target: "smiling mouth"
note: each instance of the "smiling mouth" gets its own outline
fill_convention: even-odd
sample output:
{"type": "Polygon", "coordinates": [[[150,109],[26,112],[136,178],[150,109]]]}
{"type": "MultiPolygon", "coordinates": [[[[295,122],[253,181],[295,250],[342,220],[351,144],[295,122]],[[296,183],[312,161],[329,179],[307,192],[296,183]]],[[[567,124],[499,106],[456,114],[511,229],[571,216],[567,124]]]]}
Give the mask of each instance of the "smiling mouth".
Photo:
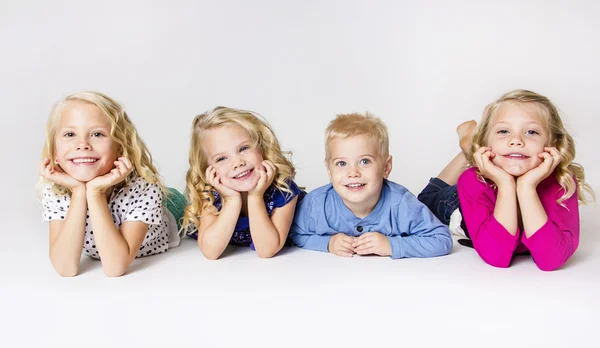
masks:
{"type": "Polygon", "coordinates": [[[98,159],[92,158],[74,158],[76,159],[71,159],[72,162],[76,164],[80,164],[85,163],[85,164],[94,163],[98,161],[98,159]]]}
{"type": "Polygon", "coordinates": [[[233,177],[233,179],[239,179],[244,178],[248,176],[252,173],[253,169],[249,169],[249,170],[244,171],[233,177]]]}
{"type": "Polygon", "coordinates": [[[365,186],[366,184],[357,183],[354,183],[350,184],[344,185],[348,188],[352,190],[359,189],[365,186]]]}
{"type": "Polygon", "coordinates": [[[504,155],[503,157],[511,159],[520,160],[527,159],[530,157],[522,154],[507,154],[509,155],[504,155]]]}

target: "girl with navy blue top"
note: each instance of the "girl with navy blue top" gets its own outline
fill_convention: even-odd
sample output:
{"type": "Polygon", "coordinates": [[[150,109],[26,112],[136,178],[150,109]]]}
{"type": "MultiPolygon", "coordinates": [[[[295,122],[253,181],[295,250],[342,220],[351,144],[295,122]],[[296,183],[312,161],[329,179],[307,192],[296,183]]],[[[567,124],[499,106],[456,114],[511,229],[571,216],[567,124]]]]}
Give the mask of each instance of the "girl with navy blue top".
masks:
{"type": "Polygon", "coordinates": [[[305,194],[294,182],[295,169],[282,150],[273,131],[264,119],[252,112],[217,106],[214,110],[198,115],[193,121],[191,145],[189,156],[190,167],[186,177],[188,200],[182,228],[192,232],[188,234],[197,240],[200,249],[206,258],[215,260],[220,257],[229,244],[248,245],[262,258],[273,257],[285,245],[297,204],[305,194]]]}

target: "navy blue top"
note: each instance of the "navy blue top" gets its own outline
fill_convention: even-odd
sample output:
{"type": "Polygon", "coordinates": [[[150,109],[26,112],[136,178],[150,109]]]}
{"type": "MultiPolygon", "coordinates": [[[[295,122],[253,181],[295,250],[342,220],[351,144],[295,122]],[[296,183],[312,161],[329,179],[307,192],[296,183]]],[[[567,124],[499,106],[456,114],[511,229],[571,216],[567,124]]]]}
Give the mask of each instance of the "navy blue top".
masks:
{"type": "MultiPolygon", "coordinates": [[[[297,205],[307,193],[301,190],[293,180],[289,180],[288,183],[291,193],[281,191],[273,184],[267,188],[263,196],[266,209],[268,216],[270,216],[275,208],[283,207],[297,196],[298,196],[297,205]]],[[[247,246],[249,245],[254,251],[254,248],[250,232],[249,219],[247,216],[239,216],[230,242],[231,244],[247,246]]],[[[212,191],[215,199],[214,204],[218,211],[220,211],[222,207],[222,198],[216,191],[212,191]]],[[[198,235],[197,231],[189,236],[197,240],[198,235]]]]}

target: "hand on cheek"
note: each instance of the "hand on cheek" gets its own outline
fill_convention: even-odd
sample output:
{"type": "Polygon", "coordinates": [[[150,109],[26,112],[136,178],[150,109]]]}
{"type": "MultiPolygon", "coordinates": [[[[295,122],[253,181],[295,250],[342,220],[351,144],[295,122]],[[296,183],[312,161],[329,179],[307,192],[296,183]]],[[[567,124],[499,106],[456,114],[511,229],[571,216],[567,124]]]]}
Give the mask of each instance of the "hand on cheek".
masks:
{"type": "Polygon", "coordinates": [[[562,160],[562,156],[558,150],[554,147],[545,147],[543,152],[537,155],[542,161],[538,166],[532,169],[520,177],[516,182],[520,185],[524,185],[532,187],[537,187],[537,185],[551,174],[562,160]]]}
{"type": "Polygon", "coordinates": [[[125,180],[128,176],[134,169],[133,165],[129,159],[125,157],[119,157],[114,163],[115,167],[109,173],[95,178],[87,183],[88,190],[104,193],[110,188],[115,185],[125,180]]]}
{"type": "Polygon", "coordinates": [[[240,192],[234,190],[230,188],[223,184],[221,178],[217,174],[216,168],[210,166],[205,170],[205,175],[207,179],[207,183],[211,185],[224,199],[229,198],[240,198],[241,196],[240,192]]]}
{"type": "Polygon", "coordinates": [[[47,158],[40,161],[39,171],[40,175],[44,177],[45,179],[68,189],[72,191],[79,188],[87,186],[84,183],[80,182],[75,179],[63,171],[59,165],[57,164],[52,168],[51,160],[47,158]]]}

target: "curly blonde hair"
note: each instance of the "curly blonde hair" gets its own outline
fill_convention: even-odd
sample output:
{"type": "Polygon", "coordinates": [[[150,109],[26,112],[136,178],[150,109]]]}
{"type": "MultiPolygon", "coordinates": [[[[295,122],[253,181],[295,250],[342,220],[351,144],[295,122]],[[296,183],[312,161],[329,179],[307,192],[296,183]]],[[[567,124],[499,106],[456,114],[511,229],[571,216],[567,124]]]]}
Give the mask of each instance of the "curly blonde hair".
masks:
{"type": "MultiPolygon", "coordinates": [[[[584,168],[573,161],[575,157],[575,145],[573,139],[564,126],[557,109],[550,100],[546,97],[531,91],[519,89],[508,92],[495,101],[485,107],[481,120],[474,132],[471,146],[467,154],[470,165],[476,167],[473,155],[481,146],[487,146],[487,141],[493,118],[503,103],[511,103],[536,106],[546,123],[549,134],[549,142],[546,146],[555,146],[562,156],[562,160],[555,169],[557,179],[565,193],[556,201],[560,206],[564,200],[569,198],[577,191],[579,204],[584,204],[595,200],[594,192],[591,187],[585,180],[584,168]],[[586,199],[586,192],[591,196],[591,200],[586,199]]],[[[482,174],[478,171],[480,178],[482,178],[482,174]]]]}
{"type": "MultiPolygon", "coordinates": [[[[108,119],[110,123],[110,135],[113,141],[117,143],[120,155],[128,158],[132,163],[134,169],[124,181],[114,188],[119,188],[132,181],[135,177],[140,177],[150,183],[159,185],[164,194],[166,189],[152,161],[152,157],[147,148],[121,104],[101,93],[92,91],[85,91],[72,94],[55,104],[48,119],[46,127],[46,138],[42,153],[42,159],[48,158],[53,169],[55,165],[56,151],[55,145],[57,132],[63,110],[70,102],[84,102],[97,106],[108,119]]],[[[61,195],[69,194],[69,189],[53,183],[41,178],[38,187],[38,192],[42,186],[50,184],[54,193],[61,195]]]]}
{"type": "Polygon", "coordinates": [[[272,129],[263,117],[253,112],[224,107],[217,107],[213,110],[198,115],[193,119],[191,142],[189,156],[189,167],[186,177],[186,191],[188,198],[188,204],[185,209],[182,231],[192,232],[194,227],[198,227],[200,218],[203,211],[209,211],[217,216],[218,212],[214,207],[215,198],[212,192],[213,188],[207,181],[205,174],[208,165],[207,158],[202,145],[206,132],[215,128],[234,125],[243,128],[249,135],[255,147],[259,150],[265,160],[270,160],[277,168],[273,183],[282,192],[291,193],[288,181],[295,177],[296,171],[291,161],[287,157],[292,153],[282,151],[279,142],[272,129]]]}

